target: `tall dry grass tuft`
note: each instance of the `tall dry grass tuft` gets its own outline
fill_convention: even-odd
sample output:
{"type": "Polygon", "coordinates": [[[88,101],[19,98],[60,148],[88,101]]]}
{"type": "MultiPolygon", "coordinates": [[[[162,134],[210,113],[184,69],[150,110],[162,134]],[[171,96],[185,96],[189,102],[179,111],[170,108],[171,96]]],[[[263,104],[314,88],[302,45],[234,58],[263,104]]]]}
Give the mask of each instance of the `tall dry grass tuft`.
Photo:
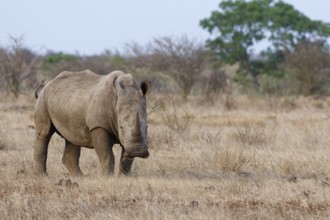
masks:
{"type": "Polygon", "coordinates": [[[251,158],[246,154],[242,148],[236,149],[230,149],[226,148],[224,149],[218,150],[214,155],[213,159],[216,167],[218,169],[225,172],[237,172],[242,171],[242,170],[251,160],[251,158]]]}
{"type": "Polygon", "coordinates": [[[264,146],[268,144],[273,143],[275,140],[276,134],[275,136],[273,128],[271,132],[272,133],[267,133],[267,129],[265,125],[261,126],[252,124],[245,121],[242,125],[238,126],[236,126],[230,135],[233,139],[235,139],[238,144],[242,146],[264,146]]]}

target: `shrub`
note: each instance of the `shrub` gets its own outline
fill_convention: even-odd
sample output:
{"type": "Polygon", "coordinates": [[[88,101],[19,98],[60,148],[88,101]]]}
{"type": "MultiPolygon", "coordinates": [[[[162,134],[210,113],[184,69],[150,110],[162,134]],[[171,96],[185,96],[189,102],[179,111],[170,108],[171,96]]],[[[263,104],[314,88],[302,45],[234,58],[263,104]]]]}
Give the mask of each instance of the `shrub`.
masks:
{"type": "Polygon", "coordinates": [[[330,95],[330,54],[328,48],[321,42],[302,42],[292,51],[288,51],[286,55],[286,62],[285,66],[287,70],[292,82],[291,86],[296,93],[306,95],[325,94],[330,95]]]}
{"type": "Polygon", "coordinates": [[[18,97],[22,90],[24,86],[30,88],[35,87],[36,81],[36,73],[39,68],[40,64],[39,58],[31,51],[23,45],[23,38],[17,38],[11,37],[11,44],[6,48],[0,48],[0,68],[1,84],[16,97],[18,97]]]}
{"type": "Polygon", "coordinates": [[[80,71],[86,69],[88,69],[98,74],[107,74],[115,70],[121,70],[125,72],[128,70],[128,65],[126,59],[118,54],[112,54],[109,52],[105,54],[89,56],[84,56],[68,54],[65,54],[61,52],[57,53],[49,52],[43,60],[43,69],[50,78],[53,78],[63,71],[80,71]]]}
{"type": "Polygon", "coordinates": [[[172,130],[180,134],[184,133],[191,125],[192,123],[192,118],[185,110],[181,109],[181,111],[179,111],[175,102],[173,98],[172,98],[168,104],[171,104],[166,108],[165,108],[161,115],[163,123],[163,124],[172,130]]]}

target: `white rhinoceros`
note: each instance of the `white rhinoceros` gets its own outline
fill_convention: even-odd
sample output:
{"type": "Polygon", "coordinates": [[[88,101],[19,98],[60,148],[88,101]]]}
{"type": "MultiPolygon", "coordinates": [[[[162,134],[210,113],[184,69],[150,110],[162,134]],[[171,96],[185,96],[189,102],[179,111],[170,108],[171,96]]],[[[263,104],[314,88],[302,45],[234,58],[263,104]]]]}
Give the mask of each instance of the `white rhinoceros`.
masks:
{"type": "Polygon", "coordinates": [[[147,158],[149,155],[147,139],[147,129],[146,96],[150,91],[151,85],[149,81],[144,81],[138,86],[130,74],[126,74],[120,71],[115,71],[107,75],[98,75],[88,70],[78,72],[63,72],[44,86],[38,95],[36,90],[35,120],[36,138],[34,153],[35,167],[36,173],[46,175],[46,163],[47,159],[48,145],[52,135],[56,132],[65,139],[65,148],[62,162],[72,174],[82,174],[79,166],[79,162],[81,147],[94,148],[99,158],[102,173],[106,175],[114,173],[114,156],[112,148],[114,144],[120,144],[122,148],[120,167],[120,171],[125,174],[129,174],[135,157],[147,158]]]}

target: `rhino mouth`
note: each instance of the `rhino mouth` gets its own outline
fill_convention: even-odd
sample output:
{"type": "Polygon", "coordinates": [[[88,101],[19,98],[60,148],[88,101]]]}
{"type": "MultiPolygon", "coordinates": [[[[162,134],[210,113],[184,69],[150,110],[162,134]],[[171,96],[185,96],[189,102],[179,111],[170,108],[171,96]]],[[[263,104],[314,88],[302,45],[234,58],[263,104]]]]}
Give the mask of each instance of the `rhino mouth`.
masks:
{"type": "Polygon", "coordinates": [[[137,157],[144,158],[148,158],[150,154],[149,153],[148,149],[142,152],[129,152],[127,150],[124,154],[124,157],[127,158],[132,158],[137,157]]]}

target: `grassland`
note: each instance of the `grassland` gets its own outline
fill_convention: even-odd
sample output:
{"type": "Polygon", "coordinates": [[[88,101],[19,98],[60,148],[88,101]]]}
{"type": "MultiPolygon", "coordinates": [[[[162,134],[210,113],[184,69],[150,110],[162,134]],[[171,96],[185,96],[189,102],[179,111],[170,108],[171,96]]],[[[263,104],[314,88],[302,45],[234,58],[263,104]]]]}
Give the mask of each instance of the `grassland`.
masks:
{"type": "MultiPolygon", "coordinates": [[[[81,177],[71,177],[61,161],[64,144],[63,139],[55,135],[50,143],[48,161],[48,177],[39,178],[33,175],[33,162],[32,158],[34,141],[33,112],[34,98],[26,96],[15,99],[0,94],[0,219],[7,219],[330,219],[330,98],[319,99],[307,97],[265,98],[254,98],[243,96],[235,97],[235,109],[226,110],[223,99],[220,97],[211,105],[201,98],[192,98],[186,103],[181,103],[172,98],[151,95],[149,99],[149,138],[151,156],[147,159],[136,159],[130,177],[114,176],[106,178],[99,175],[98,166],[98,159],[94,150],[82,149],[81,168],[85,175],[81,177]]],[[[119,156],[119,147],[115,145],[115,155],[119,156]]]]}

